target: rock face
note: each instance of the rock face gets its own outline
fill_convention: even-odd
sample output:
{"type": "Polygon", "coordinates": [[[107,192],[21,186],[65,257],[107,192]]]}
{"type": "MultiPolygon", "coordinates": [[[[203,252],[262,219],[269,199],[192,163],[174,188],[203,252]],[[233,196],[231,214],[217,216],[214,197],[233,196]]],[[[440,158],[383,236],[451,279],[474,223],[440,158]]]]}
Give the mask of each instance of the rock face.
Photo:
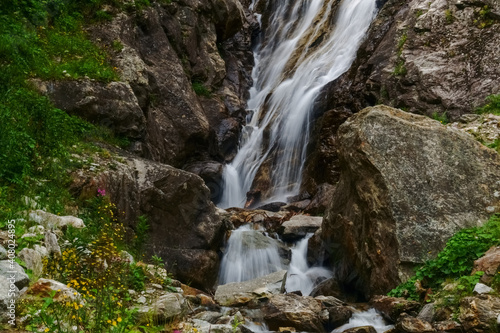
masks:
{"type": "Polygon", "coordinates": [[[118,211],[123,212],[120,219],[133,229],[140,215],[146,216],[150,227],[146,247],[147,253],[157,255],[165,260],[167,270],[187,282],[192,282],[193,286],[203,289],[211,289],[216,281],[219,264],[219,258],[216,252],[222,245],[225,228],[210,199],[209,189],[205,186],[201,178],[191,173],[174,168],[170,166],[134,157],[122,152],[121,162],[114,159],[112,167],[105,164],[112,162],[100,161],[102,169],[91,172],[81,170],[74,175],[73,194],[80,197],[95,196],[98,188],[105,189],[106,193],[117,206],[118,211]]]}
{"type": "Polygon", "coordinates": [[[322,217],[318,217],[303,215],[295,215],[289,220],[283,223],[281,227],[282,230],[281,234],[283,241],[295,241],[304,237],[309,233],[313,233],[317,231],[321,226],[323,219],[322,217]]]}
{"type": "Polygon", "coordinates": [[[481,277],[480,281],[487,284],[491,283],[495,275],[499,271],[500,265],[500,247],[496,246],[491,248],[480,258],[474,262],[474,267],[472,273],[473,274],[479,271],[485,272],[481,277]]]}
{"type": "Polygon", "coordinates": [[[255,300],[269,297],[274,294],[278,294],[283,293],[286,281],[286,277],[287,271],[282,270],[263,277],[239,283],[229,283],[218,287],[215,295],[215,299],[221,306],[237,306],[247,304],[255,300]]]}
{"type": "MultiPolygon", "coordinates": [[[[270,330],[278,331],[280,327],[294,327],[297,331],[316,332],[320,332],[324,331],[323,326],[323,320],[321,316],[322,309],[321,302],[311,297],[303,297],[292,294],[288,294],[286,295],[276,295],[272,297],[263,309],[264,314],[264,318],[269,327],[270,330]]],[[[328,320],[328,315],[325,319],[328,320]]]]}
{"type": "Polygon", "coordinates": [[[466,332],[492,332],[498,330],[498,316],[500,312],[500,298],[486,295],[474,297],[467,297],[461,300],[461,309],[459,318],[466,332]]]}
{"type": "Polygon", "coordinates": [[[498,193],[500,174],[500,156],[494,151],[483,146],[467,134],[444,126],[433,120],[384,106],[365,109],[351,118],[339,128],[340,154],[342,175],[322,227],[324,241],[339,250],[331,258],[349,275],[358,275],[361,289],[367,295],[386,293],[410,275],[415,264],[421,263],[430,258],[443,248],[446,241],[459,229],[479,225],[488,218],[489,214],[500,209],[498,193]]]}
{"type": "Polygon", "coordinates": [[[418,312],[421,306],[419,302],[414,301],[410,301],[403,298],[399,298],[383,296],[376,296],[371,302],[372,306],[378,311],[387,319],[393,322],[397,321],[399,317],[403,312],[408,313],[414,312],[418,312]]]}
{"type": "Polygon", "coordinates": [[[406,108],[409,112],[430,115],[436,112],[440,114],[446,113],[449,119],[458,119],[463,113],[470,113],[474,108],[483,104],[486,96],[500,93],[500,88],[497,83],[500,76],[500,59],[494,55],[500,51],[500,45],[496,42],[500,35],[500,9],[498,1],[488,0],[470,1],[448,0],[431,1],[419,0],[406,1],[388,0],[369,30],[366,40],[359,49],[357,58],[349,71],[325,88],[323,99],[318,99],[322,105],[318,109],[356,112],[367,106],[382,103],[400,108],[406,108]]]}

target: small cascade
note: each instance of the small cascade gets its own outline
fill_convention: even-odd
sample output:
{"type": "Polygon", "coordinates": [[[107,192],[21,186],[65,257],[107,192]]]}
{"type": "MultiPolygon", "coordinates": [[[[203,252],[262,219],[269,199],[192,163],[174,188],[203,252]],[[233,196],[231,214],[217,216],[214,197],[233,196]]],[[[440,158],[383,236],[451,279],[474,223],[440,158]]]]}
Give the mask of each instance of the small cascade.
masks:
{"type": "MultiPolygon", "coordinates": [[[[252,76],[254,84],[250,91],[248,106],[247,126],[243,129],[238,153],[231,164],[226,167],[223,173],[224,189],[219,207],[243,207],[246,202],[246,194],[253,188],[256,177],[263,185],[262,202],[283,201],[289,196],[298,194],[309,141],[310,117],[314,102],[324,86],[348,70],[355,58],[357,50],[368,28],[376,13],[376,0],[344,0],[339,5],[337,0],[295,0],[278,2],[259,44],[254,53],[255,64],[252,76]]],[[[251,8],[256,4],[253,0],[251,8]]]]}
{"type": "Polygon", "coordinates": [[[292,253],[290,265],[288,271],[286,285],[286,292],[301,291],[302,295],[306,296],[310,295],[316,285],[318,280],[323,280],[332,277],[332,272],[322,267],[309,267],[307,263],[307,254],[309,237],[310,239],[313,234],[308,234],[305,238],[299,241],[292,249],[292,253]]]}
{"type": "Polygon", "coordinates": [[[228,241],[225,254],[222,259],[219,277],[219,284],[226,284],[232,282],[241,282],[264,276],[283,269],[277,245],[277,241],[267,236],[263,235],[263,231],[252,230],[249,225],[245,225],[233,231],[228,241]]]}
{"type": "Polygon", "coordinates": [[[362,312],[355,312],[348,323],[344,325],[333,330],[332,333],[338,333],[343,332],[348,329],[357,327],[366,326],[370,326],[374,327],[377,333],[382,333],[390,330],[395,326],[386,324],[382,316],[374,309],[370,309],[362,312]]]}

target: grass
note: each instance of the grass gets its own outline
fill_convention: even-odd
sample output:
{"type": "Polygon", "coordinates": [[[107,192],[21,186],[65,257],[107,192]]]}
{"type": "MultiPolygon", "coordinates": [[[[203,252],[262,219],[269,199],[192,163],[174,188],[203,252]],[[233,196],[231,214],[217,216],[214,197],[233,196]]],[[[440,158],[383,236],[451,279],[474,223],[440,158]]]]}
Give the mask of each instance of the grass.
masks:
{"type": "Polygon", "coordinates": [[[202,83],[198,81],[194,81],[192,84],[192,87],[195,93],[199,96],[210,97],[211,95],[211,91],[202,83]]]}
{"type": "Polygon", "coordinates": [[[491,113],[495,115],[500,115],[500,94],[496,94],[498,95],[491,95],[486,98],[486,103],[483,107],[476,108],[475,112],[478,114],[482,114],[491,113]]]}

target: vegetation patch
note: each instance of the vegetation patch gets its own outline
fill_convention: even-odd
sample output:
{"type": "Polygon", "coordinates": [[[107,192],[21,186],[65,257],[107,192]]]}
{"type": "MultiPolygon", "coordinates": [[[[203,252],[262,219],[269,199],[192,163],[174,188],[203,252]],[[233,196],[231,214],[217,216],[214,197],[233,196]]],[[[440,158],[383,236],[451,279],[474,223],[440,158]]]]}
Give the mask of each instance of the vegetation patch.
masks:
{"type": "Polygon", "coordinates": [[[483,107],[476,108],[475,112],[478,114],[482,114],[491,113],[495,115],[500,115],[500,94],[496,94],[498,95],[491,95],[486,98],[486,103],[483,107]]]}
{"type": "Polygon", "coordinates": [[[463,229],[453,236],[447,243],[445,248],[438,254],[437,258],[429,261],[417,270],[415,276],[391,291],[389,294],[391,296],[408,298],[414,300],[421,300],[422,294],[417,290],[417,286],[421,289],[436,291],[440,290],[444,282],[449,282],[454,281],[458,282],[459,287],[456,288],[459,292],[458,298],[471,293],[475,284],[479,279],[480,275],[471,276],[474,261],[481,257],[490,247],[500,245],[500,215],[498,214],[492,216],[484,226],[475,228],[463,229]]]}

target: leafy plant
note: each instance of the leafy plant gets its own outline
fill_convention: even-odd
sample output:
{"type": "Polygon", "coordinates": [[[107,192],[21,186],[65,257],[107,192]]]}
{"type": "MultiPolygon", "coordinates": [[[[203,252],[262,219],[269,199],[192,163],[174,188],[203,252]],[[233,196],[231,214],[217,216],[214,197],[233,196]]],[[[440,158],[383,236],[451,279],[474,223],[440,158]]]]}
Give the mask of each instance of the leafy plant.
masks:
{"type": "Polygon", "coordinates": [[[432,115],[432,119],[436,120],[442,123],[442,124],[446,124],[449,123],[448,117],[446,112],[441,113],[435,112],[432,115]]]}
{"type": "Polygon", "coordinates": [[[450,12],[452,11],[448,9],[446,10],[445,11],[445,18],[446,24],[451,24],[453,23],[455,19],[452,12],[450,12]]]}
{"type": "Polygon", "coordinates": [[[202,83],[198,81],[194,81],[192,84],[192,87],[196,94],[200,96],[209,97],[211,96],[211,91],[202,83]]]}
{"type": "Polygon", "coordinates": [[[500,115],[500,94],[496,94],[498,95],[491,95],[486,98],[486,102],[487,102],[484,106],[477,108],[476,108],[475,112],[479,114],[491,113],[496,115],[500,115]]]}
{"type": "Polygon", "coordinates": [[[461,230],[450,239],[443,250],[438,254],[437,258],[429,261],[417,270],[415,276],[391,291],[389,296],[406,297],[415,300],[419,300],[420,296],[417,292],[416,283],[420,283],[424,288],[439,289],[442,283],[448,279],[459,279],[470,275],[474,261],[484,254],[491,247],[500,244],[500,215],[498,214],[492,216],[488,222],[482,227],[465,229],[461,230]]]}

